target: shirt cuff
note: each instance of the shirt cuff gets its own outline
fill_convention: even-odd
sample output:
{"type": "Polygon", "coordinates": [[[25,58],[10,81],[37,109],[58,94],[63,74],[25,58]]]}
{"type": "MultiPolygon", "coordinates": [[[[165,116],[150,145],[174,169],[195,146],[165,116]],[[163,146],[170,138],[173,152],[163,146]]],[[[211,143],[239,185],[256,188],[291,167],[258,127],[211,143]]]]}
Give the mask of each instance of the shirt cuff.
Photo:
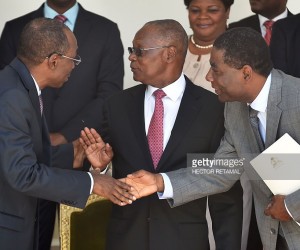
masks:
{"type": "Polygon", "coordinates": [[[96,168],[98,169],[95,169],[91,166],[89,170],[89,171],[98,170],[99,170],[99,174],[106,174],[106,173],[108,170],[110,165],[108,164],[104,170],[100,171],[100,169],[96,168]]]}
{"type": "Polygon", "coordinates": [[[89,172],[87,172],[90,177],[91,181],[90,195],[91,193],[92,195],[92,191],[94,186],[94,181],[91,173],[89,172]]]}
{"type": "Polygon", "coordinates": [[[168,176],[164,173],[159,173],[162,175],[164,183],[164,191],[163,193],[159,192],[156,194],[158,194],[158,198],[161,199],[172,199],[173,197],[173,188],[170,180],[168,176]]]}
{"type": "Polygon", "coordinates": [[[300,225],[300,223],[295,220],[287,207],[286,204],[285,200],[284,199],[284,204],[286,209],[288,213],[291,217],[298,225],[299,227],[300,225]]]}

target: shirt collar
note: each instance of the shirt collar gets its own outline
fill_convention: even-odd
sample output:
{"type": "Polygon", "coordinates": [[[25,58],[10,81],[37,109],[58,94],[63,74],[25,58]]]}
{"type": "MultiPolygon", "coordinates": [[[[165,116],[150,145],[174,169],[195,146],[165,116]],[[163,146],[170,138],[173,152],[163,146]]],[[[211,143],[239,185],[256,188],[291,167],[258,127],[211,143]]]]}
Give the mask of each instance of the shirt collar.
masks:
{"type": "Polygon", "coordinates": [[[41,95],[41,91],[34,77],[31,75],[35,84],[35,85],[37,92],[38,96],[41,95]]]}
{"type": "MultiPolygon", "coordinates": [[[[279,20],[280,19],[286,18],[288,14],[288,12],[287,7],[284,12],[272,19],[275,22],[279,20]]],[[[258,15],[259,20],[260,24],[260,27],[264,27],[264,25],[263,25],[265,21],[269,20],[269,19],[261,15],[258,15]]]]}
{"type": "Polygon", "coordinates": [[[271,74],[270,74],[267,79],[263,87],[256,98],[255,99],[250,105],[252,109],[256,110],[260,112],[266,112],[267,107],[268,99],[271,83],[271,74]]]}
{"type": "MultiPolygon", "coordinates": [[[[79,6],[77,2],[74,5],[74,6],[69,9],[64,13],[63,14],[67,19],[67,21],[65,23],[73,32],[75,24],[75,23],[79,10],[79,6]]],[[[47,5],[47,2],[45,2],[44,7],[44,17],[53,19],[55,16],[59,14],[60,13],[58,13],[47,5]]]]}
{"type": "MultiPolygon", "coordinates": [[[[165,93],[167,97],[168,97],[173,101],[175,102],[182,94],[184,91],[186,84],[185,79],[183,74],[181,74],[181,76],[174,82],[170,84],[163,88],[162,89],[165,93]]],[[[148,84],[145,94],[145,99],[149,99],[152,96],[153,92],[159,89],[149,85],[148,84]]]]}

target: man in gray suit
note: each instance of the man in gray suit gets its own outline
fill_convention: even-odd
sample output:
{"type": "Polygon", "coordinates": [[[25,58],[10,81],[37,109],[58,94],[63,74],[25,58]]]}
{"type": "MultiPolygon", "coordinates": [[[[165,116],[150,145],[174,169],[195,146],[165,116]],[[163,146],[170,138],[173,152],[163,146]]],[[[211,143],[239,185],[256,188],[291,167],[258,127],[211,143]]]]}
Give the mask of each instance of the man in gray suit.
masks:
{"type": "Polygon", "coordinates": [[[251,109],[258,110],[259,126],[260,132],[266,149],[285,133],[289,133],[299,144],[300,140],[300,80],[272,68],[272,64],[267,46],[260,34],[249,28],[235,28],[224,33],[215,41],[210,60],[211,68],[206,77],[212,84],[220,100],[225,102],[225,134],[216,153],[215,158],[229,157],[234,158],[240,157],[245,159],[244,164],[235,175],[218,174],[194,175],[191,169],[185,168],[164,174],[151,174],[145,171],[140,171],[128,176],[126,182],[134,184],[139,191],[135,196],[142,197],[154,192],[159,192],[172,191],[169,197],[169,203],[173,207],[186,203],[199,198],[228,190],[239,177],[244,170],[249,177],[253,190],[255,207],[258,226],[264,249],[268,250],[283,249],[299,249],[300,241],[300,228],[296,222],[300,220],[300,189],[286,196],[280,195],[274,196],[249,163],[262,150],[259,146],[259,137],[255,135],[249,120],[249,113],[251,109]],[[168,178],[171,184],[167,185],[168,178]]]}

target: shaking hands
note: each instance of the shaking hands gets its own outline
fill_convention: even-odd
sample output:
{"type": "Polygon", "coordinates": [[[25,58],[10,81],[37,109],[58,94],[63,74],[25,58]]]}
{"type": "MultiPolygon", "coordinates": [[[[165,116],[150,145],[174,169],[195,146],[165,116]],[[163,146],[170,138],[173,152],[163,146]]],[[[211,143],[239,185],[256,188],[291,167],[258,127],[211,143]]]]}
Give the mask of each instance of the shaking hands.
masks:
{"type": "Polygon", "coordinates": [[[159,174],[155,174],[142,170],[141,170],[129,175],[125,178],[117,180],[107,175],[99,174],[111,161],[114,154],[112,148],[109,144],[104,142],[99,133],[94,129],[85,128],[81,131],[81,135],[79,140],[85,152],[86,156],[92,165],[94,169],[91,173],[94,179],[94,184],[93,193],[106,197],[116,204],[122,206],[130,204],[137,199],[150,195],[156,192],[160,192],[164,190],[164,184],[162,176],[159,174]]]}

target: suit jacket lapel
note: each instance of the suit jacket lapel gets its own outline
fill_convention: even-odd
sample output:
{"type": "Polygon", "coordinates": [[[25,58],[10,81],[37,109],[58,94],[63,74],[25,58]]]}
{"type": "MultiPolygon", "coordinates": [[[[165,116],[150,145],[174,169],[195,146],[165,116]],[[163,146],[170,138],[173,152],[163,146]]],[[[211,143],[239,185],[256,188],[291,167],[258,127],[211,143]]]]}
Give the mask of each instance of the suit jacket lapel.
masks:
{"type": "Polygon", "coordinates": [[[83,8],[79,3],[79,10],[78,14],[74,28],[74,33],[77,39],[78,46],[79,50],[79,54],[80,54],[80,50],[83,46],[84,42],[85,42],[91,27],[91,21],[89,15],[87,15],[87,11],[83,9],[83,8]]]}
{"type": "Polygon", "coordinates": [[[43,17],[44,17],[44,4],[43,4],[35,11],[31,12],[31,15],[30,20],[32,20],[36,18],[43,17]]]}
{"type": "Polygon", "coordinates": [[[259,19],[258,15],[256,13],[255,18],[253,25],[253,28],[260,33],[261,33],[261,31],[259,19]]]}
{"type": "Polygon", "coordinates": [[[145,156],[145,157],[146,162],[148,162],[147,166],[143,166],[143,167],[148,168],[149,171],[153,171],[154,168],[151,155],[149,150],[147,138],[145,130],[144,111],[144,100],[146,87],[145,85],[141,85],[135,89],[134,92],[131,93],[132,97],[130,100],[129,107],[127,110],[129,110],[128,114],[129,118],[130,124],[129,124],[134,132],[136,137],[136,141],[138,142],[140,154],[145,156]]]}
{"type": "Polygon", "coordinates": [[[281,102],[281,97],[282,81],[277,71],[273,70],[272,73],[270,92],[269,91],[267,110],[267,117],[266,136],[266,140],[265,144],[266,148],[276,141],[279,123],[282,111],[279,107],[279,103],[281,102]]]}

